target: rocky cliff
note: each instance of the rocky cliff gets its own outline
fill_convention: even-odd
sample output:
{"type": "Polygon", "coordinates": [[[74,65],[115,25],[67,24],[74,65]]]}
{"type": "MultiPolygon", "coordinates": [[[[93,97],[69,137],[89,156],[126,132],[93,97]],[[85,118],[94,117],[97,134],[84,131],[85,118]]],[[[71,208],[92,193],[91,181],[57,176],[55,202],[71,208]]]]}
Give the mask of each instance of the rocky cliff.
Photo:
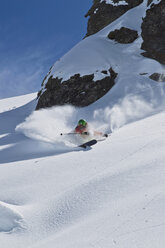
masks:
{"type": "MultiPolygon", "coordinates": [[[[158,60],[160,63],[165,64],[165,0],[160,0],[155,1],[153,0],[148,0],[147,5],[148,7],[150,4],[150,8],[146,11],[146,15],[143,20],[142,25],[142,31],[141,36],[142,34],[143,42],[141,48],[146,51],[142,55],[158,60]]],[[[85,17],[89,17],[87,31],[86,37],[87,36],[94,34],[118,18],[130,9],[135,7],[142,3],[145,0],[125,0],[125,5],[119,3],[123,1],[117,0],[110,1],[102,0],[94,0],[91,8],[85,16],[85,17]],[[108,3],[111,2],[111,4],[108,3]]]]}
{"type": "MultiPolygon", "coordinates": [[[[165,0],[127,0],[123,1],[117,0],[94,0],[91,8],[85,16],[89,17],[86,38],[82,41],[59,61],[57,61],[43,81],[42,88],[38,95],[38,103],[36,109],[57,105],[70,104],[80,107],[88,106],[89,104],[93,103],[105,95],[117,82],[120,72],[119,68],[120,61],[112,58],[113,50],[116,49],[116,54],[121,52],[120,58],[125,50],[120,51],[120,47],[116,47],[115,44],[131,45],[138,40],[138,47],[141,48],[141,55],[156,60],[165,65],[165,0]],[[103,28],[106,28],[104,39],[99,35],[103,28]],[[98,35],[92,36],[99,31],[98,35]],[[132,14],[127,15],[128,12],[132,14]],[[136,14],[138,12],[142,14],[136,14]]],[[[149,74],[151,79],[162,78],[160,73],[160,78],[150,75],[154,73],[159,74],[156,70],[151,72],[141,72],[140,75],[144,75],[149,74]]],[[[129,74],[130,70],[126,67],[127,73],[129,74]]],[[[133,55],[129,51],[128,56],[133,55]]]]}
{"type": "Polygon", "coordinates": [[[47,89],[46,90],[42,95],[38,102],[37,109],[45,107],[50,107],[55,105],[59,105],[70,104],[79,107],[84,107],[94,102],[103,96],[112,88],[115,83],[115,79],[117,75],[113,70],[111,67],[109,71],[110,75],[108,75],[108,71],[102,71],[102,73],[106,75],[105,76],[104,78],[95,82],[94,81],[94,74],[82,76],[81,78],[80,74],[76,74],[72,76],[67,80],[62,82],[61,84],[62,79],[50,77],[45,87],[47,89]]]}
{"type": "Polygon", "coordinates": [[[151,4],[151,8],[147,10],[145,18],[143,19],[142,28],[142,34],[143,42],[141,48],[146,51],[143,54],[144,56],[149,57],[155,59],[160,62],[160,63],[165,64],[165,1],[163,0],[158,4],[151,4]]]}
{"type": "Polygon", "coordinates": [[[108,1],[94,0],[92,6],[85,16],[85,17],[89,17],[87,31],[86,37],[87,36],[94,34],[105,27],[106,26],[114,21],[121,16],[130,9],[135,7],[142,3],[144,1],[142,0],[127,0],[125,1],[115,0],[110,4],[109,5],[108,1]]]}

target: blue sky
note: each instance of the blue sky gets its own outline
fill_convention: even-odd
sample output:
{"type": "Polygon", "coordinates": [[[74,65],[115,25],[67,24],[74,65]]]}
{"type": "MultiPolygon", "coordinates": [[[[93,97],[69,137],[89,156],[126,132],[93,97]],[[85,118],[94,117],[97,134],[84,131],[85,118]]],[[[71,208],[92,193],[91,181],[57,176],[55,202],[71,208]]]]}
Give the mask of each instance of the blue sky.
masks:
{"type": "Polygon", "coordinates": [[[0,98],[14,96],[34,92],[39,90],[43,79],[55,61],[69,50],[85,36],[87,28],[87,20],[84,16],[92,4],[92,0],[27,0],[0,0],[0,98]]]}

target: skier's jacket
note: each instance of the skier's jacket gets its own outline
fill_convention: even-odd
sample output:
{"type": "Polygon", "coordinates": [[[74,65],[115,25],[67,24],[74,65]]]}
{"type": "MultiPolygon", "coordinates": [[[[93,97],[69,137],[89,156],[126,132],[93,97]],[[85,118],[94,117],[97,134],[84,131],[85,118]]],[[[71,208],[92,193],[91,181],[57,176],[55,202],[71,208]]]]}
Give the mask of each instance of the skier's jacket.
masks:
{"type": "MultiPolygon", "coordinates": [[[[79,134],[90,135],[91,134],[91,131],[89,131],[89,126],[88,125],[85,127],[81,125],[79,125],[75,128],[74,132],[79,134]]],[[[102,132],[94,131],[93,132],[92,131],[93,135],[98,136],[103,136],[103,133],[102,132]]],[[[105,137],[109,136],[107,135],[107,133],[105,137]]]]}
{"type": "Polygon", "coordinates": [[[86,127],[79,125],[75,128],[74,132],[77,133],[81,134],[86,133],[88,133],[88,131],[87,127],[86,127]]]}

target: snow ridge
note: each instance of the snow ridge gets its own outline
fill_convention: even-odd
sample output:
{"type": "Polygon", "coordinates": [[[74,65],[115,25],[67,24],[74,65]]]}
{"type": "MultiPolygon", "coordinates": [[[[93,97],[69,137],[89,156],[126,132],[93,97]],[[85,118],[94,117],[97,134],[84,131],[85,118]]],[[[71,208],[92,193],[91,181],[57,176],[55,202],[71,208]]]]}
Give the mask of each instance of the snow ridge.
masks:
{"type": "Polygon", "coordinates": [[[125,1],[119,1],[118,3],[114,3],[113,0],[102,0],[99,2],[106,2],[106,4],[110,4],[114,6],[123,5],[127,5],[129,4],[125,1]]]}

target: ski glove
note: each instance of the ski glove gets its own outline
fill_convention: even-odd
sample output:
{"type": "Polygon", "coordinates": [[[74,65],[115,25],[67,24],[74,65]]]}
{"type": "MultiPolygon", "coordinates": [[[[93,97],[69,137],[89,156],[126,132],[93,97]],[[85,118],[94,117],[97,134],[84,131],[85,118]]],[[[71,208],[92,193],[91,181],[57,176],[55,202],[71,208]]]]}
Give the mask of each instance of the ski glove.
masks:
{"type": "Polygon", "coordinates": [[[103,137],[108,137],[108,134],[104,134],[103,137]]]}
{"type": "Polygon", "coordinates": [[[81,134],[88,135],[89,135],[89,132],[84,132],[81,134]]]}

